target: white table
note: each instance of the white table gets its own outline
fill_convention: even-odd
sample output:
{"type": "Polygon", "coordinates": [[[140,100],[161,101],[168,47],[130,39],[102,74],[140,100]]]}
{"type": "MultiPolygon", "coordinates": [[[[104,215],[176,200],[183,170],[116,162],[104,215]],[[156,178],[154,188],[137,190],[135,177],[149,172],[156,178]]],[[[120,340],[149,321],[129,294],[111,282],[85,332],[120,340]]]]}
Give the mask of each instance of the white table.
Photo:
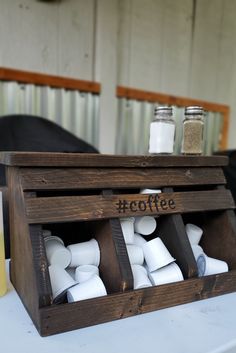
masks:
{"type": "Polygon", "coordinates": [[[140,353],[216,353],[223,352],[236,353],[236,293],[170,308],[154,312],[74,331],[42,338],[38,333],[11,284],[9,282],[9,291],[4,297],[0,298],[0,353],[113,353],[131,352],[140,353]]]}

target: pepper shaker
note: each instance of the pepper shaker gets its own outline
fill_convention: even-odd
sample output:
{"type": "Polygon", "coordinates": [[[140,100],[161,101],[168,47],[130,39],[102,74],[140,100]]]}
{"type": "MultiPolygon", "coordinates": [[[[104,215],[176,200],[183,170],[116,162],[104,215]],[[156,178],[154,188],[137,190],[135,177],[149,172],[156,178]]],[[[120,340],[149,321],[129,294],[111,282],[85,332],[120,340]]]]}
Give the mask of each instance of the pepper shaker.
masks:
{"type": "Polygon", "coordinates": [[[185,108],[185,117],[183,123],[183,132],[182,147],[181,151],[183,155],[184,154],[199,155],[203,153],[203,141],[204,119],[204,111],[202,107],[196,106],[190,106],[185,108]]]}

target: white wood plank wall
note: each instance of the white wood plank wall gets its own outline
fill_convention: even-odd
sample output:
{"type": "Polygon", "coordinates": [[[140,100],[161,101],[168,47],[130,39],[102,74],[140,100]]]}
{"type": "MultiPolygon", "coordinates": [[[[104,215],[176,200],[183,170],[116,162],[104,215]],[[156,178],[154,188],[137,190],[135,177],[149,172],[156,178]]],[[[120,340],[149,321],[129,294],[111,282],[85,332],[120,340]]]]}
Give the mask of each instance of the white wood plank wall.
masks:
{"type": "Polygon", "coordinates": [[[99,145],[102,152],[112,153],[115,149],[115,142],[117,111],[115,92],[116,86],[120,85],[229,104],[231,108],[229,147],[236,148],[236,26],[236,0],[61,0],[49,2],[41,2],[37,0],[0,0],[0,66],[84,79],[101,81],[102,91],[100,106],[99,145]]]}

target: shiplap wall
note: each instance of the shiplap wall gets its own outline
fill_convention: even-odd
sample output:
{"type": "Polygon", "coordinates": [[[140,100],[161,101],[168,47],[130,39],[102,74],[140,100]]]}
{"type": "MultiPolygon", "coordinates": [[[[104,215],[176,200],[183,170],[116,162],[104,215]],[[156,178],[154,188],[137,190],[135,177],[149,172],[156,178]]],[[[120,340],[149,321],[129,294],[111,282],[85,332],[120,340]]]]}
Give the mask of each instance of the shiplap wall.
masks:
{"type": "Polygon", "coordinates": [[[147,90],[155,91],[227,104],[231,107],[229,138],[228,148],[236,148],[236,38],[236,0],[231,0],[121,0],[119,4],[120,17],[119,30],[119,53],[118,80],[119,84],[147,90]]]}
{"type": "Polygon", "coordinates": [[[171,93],[181,95],[186,95],[187,91],[191,52],[191,33],[193,2],[190,0],[145,0],[123,0],[119,2],[120,15],[119,56],[119,74],[118,79],[119,84],[152,91],[157,91],[171,93]]]}
{"type": "Polygon", "coordinates": [[[236,0],[85,0],[61,0],[50,2],[42,2],[35,0],[0,0],[0,66],[8,67],[98,81],[102,83],[102,92],[100,102],[99,147],[102,152],[114,153],[116,132],[117,104],[115,96],[116,85],[126,85],[131,87],[212,101],[231,105],[231,120],[229,142],[229,147],[236,148],[236,140],[234,134],[236,130],[236,21],[236,0]]]}

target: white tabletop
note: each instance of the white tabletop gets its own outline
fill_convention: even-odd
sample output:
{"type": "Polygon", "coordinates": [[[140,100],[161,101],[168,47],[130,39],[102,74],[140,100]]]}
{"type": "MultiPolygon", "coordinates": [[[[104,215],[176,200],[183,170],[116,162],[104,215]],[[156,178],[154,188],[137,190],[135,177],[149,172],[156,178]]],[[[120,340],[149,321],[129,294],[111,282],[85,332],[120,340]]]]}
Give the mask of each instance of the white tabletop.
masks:
{"type": "Polygon", "coordinates": [[[234,293],[158,311],[112,322],[42,338],[38,333],[10,282],[8,293],[0,299],[0,352],[5,353],[84,353],[120,353],[124,352],[147,353],[151,352],[170,353],[216,353],[223,352],[236,353],[236,293],[234,293]]]}

